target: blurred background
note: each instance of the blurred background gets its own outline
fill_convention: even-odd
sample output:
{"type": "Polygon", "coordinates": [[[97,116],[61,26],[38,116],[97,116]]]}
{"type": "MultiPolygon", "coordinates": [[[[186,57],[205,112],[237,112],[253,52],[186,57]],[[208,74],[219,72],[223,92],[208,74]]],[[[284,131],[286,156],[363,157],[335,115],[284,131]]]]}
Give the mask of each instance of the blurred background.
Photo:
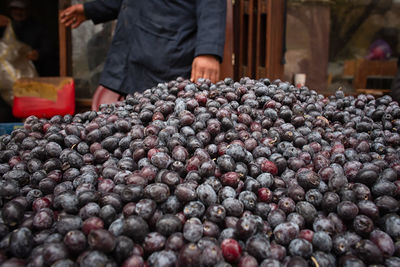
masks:
{"type": "MultiPolygon", "coordinates": [[[[303,84],[327,96],[339,88],[349,94],[369,93],[377,96],[390,93],[392,82],[397,72],[397,60],[399,56],[400,18],[400,0],[228,0],[228,6],[225,57],[222,66],[221,78],[232,77],[238,81],[240,77],[280,79],[296,84],[303,84]]],[[[115,22],[97,25],[87,21],[77,29],[72,31],[63,27],[58,21],[59,10],[76,3],[85,2],[81,0],[30,0],[29,5],[29,12],[32,20],[42,27],[49,50],[56,52],[49,54],[53,72],[38,73],[43,76],[71,76],[75,82],[75,94],[76,112],[89,110],[112,36],[115,22]]],[[[0,1],[0,15],[10,16],[9,1],[0,1]]],[[[5,121],[13,119],[9,116],[2,116],[0,120],[5,121]]],[[[0,33],[4,37],[4,26],[0,33]]]]}

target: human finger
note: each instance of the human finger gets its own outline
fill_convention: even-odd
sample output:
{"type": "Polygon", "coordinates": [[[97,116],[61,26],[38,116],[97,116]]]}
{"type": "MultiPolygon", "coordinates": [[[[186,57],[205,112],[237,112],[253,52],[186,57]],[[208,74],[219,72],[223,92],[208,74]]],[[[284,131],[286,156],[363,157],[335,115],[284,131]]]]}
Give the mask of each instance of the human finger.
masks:
{"type": "Polygon", "coordinates": [[[61,12],[60,17],[60,21],[63,23],[71,19],[72,19],[78,15],[77,8],[74,6],[72,6],[68,8],[61,12]]]}
{"type": "Polygon", "coordinates": [[[212,80],[214,76],[214,70],[209,68],[204,72],[203,78],[208,79],[212,81],[212,80]]]}
{"type": "Polygon", "coordinates": [[[195,59],[192,64],[192,68],[190,80],[192,82],[196,81],[195,80],[195,74],[197,71],[197,64],[195,59]]]}
{"type": "Polygon", "coordinates": [[[72,8],[68,8],[64,10],[60,13],[60,20],[61,22],[67,20],[69,18],[71,18],[73,12],[74,11],[70,9],[72,8]]]}
{"type": "Polygon", "coordinates": [[[67,13],[63,15],[62,14],[60,21],[61,23],[66,25],[67,24],[71,24],[71,21],[72,23],[74,17],[76,17],[71,13],[67,13]]]}
{"type": "Polygon", "coordinates": [[[199,72],[198,68],[198,65],[196,57],[193,61],[192,66],[192,72],[190,77],[190,81],[193,82],[197,81],[196,80],[198,70],[199,72]]]}
{"type": "Polygon", "coordinates": [[[194,81],[192,82],[196,82],[199,78],[203,78],[205,74],[204,69],[200,67],[198,67],[196,72],[195,73],[194,81]]]}
{"type": "Polygon", "coordinates": [[[217,72],[215,71],[211,73],[210,76],[209,80],[213,83],[215,83],[217,78],[216,79],[217,75],[217,72]]]}
{"type": "Polygon", "coordinates": [[[211,79],[212,83],[216,83],[219,79],[220,74],[220,70],[219,65],[218,67],[214,73],[214,76],[212,80],[211,79]]]}
{"type": "Polygon", "coordinates": [[[65,22],[66,23],[62,23],[67,27],[69,27],[76,22],[76,18],[75,20],[74,17],[70,17],[72,18],[68,18],[65,22]]]}
{"type": "Polygon", "coordinates": [[[79,19],[74,19],[73,21],[73,25],[72,23],[71,28],[75,29],[76,28],[80,26],[80,24],[84,21],[79,19]]]}

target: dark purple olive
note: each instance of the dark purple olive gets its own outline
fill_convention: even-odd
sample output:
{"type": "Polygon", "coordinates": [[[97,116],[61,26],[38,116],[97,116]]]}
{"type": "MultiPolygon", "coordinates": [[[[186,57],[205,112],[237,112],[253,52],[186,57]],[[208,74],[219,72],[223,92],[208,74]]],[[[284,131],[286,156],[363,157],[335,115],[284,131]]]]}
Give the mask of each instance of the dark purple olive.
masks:
{"type": "Polygon", "coordinates": [[[29,255],[34,245],[34,243],[32,233],[28,228],[23,227],[18,229],[11,233],[10,240],[9,248],[13,256],[25,258],[29,255]]]}
{"type": "Polygon", "coordinates": [[[395,251],[395,246],[393,242],[393,241],[388,234],[380,230],[373,230],[370,234],[370,239],[382,252],[384,257],[389,257],[393,255],[395,251]]]}
{"type": "Polygon", "coordinates": [[[246,241],[246,250],[253,256],[258,260],[261,261],[269,257],[271,252],[270,249],[270,244],[268,240],[265,236],[261,235],[255,235],[251,237],[246,241]]]}
{"type": "Polygon", "coordinates": [[[88,236],[88,243],[91,249],[98,250],[105,252],[110,252],[114,249],[115,245],[115,237],[108,231],[104,229],[97,229],[92,231],[91,231],[88,236]]]}
{"type": "Polygon", "coordinates": [[[0,137],[0,204],[2,208],[0,224],[0,265],[5,266],[100,266],[261,266],[334,266],[399,265],[400,247],[400,219],[399,215],[400,178],[400,107],[389,95],[378,97],[368,94],[347,97],[341,89],[326,97],[304,86],[298,87],[279,80],[242,78],[236,82],[230,77],[214,84],[202,78],[193,83],[179,76],[176,80],[157,84],[141,92],[136,92],[113,104],[101,104],[99,110],[49,118],[27,117],[22,128],[0,137]]]}
{"type": "Polygon", "coordinates": [[[355,218],[359,211],[357,205],[349,201],[343,201],[339,203],[337,207],[337,213],[342,220],[351,220],[355,218]]]}
{"type": "Polygon", "coordinates": [[[355,244],[355,249],[357,257],[358,256],[364,261],[368,263],[374,263],[378,264],[382,262],[383,258],[383,256],[382,252],[373,242],[369,240],[363,239],[355,244]]]}
{"type": "Polygon", "coordinates": [[[182,223],[177,216],[171,214],[167,214],[163,216],[157,221],[156,227],[157,231],[165,236],[168,236],[172,234],[181,230],[182,228],[182,223]]]}
{"type": "Polygon", "coordinates": [[[195,243],[188,243],[181,249],[178,258],[178,264],[181,266],[197,266],[196,262],[198,262],[202,251],[201,250],[195,243]]]}
{"type": "Polygon", "coordinates": [[[2,211],[2,218],[5,224],[11,227],[15,227],[16,226],[22,221],[24,214],[25,209],[24,208],[19,202],[15,201],[9,201],[3,206],[2,211]]]}
{"type": "Polygon", "coordinates": [[[296,238],[291,241],[289,245],[289,253],[294,256],[299,256],[305,258],[309,258],[311,255],[313,251],[313,248],[311,243],[304,239],[302,239],[296,238]]]}
{"type": "Polygon", "coordinates": [[[292,222],[285,222],[278,225],[274,228],[274,234],[275,240],[278,244],[283,245],[288,245],[290,242],[292,240],[298,235],[299,231],[299,226],[292,222]]]}
{"type": "Polygon", "coordinates": [[[50,242],[52,243],[47,243],[44,245],[43,254],[44,259],[45,259],[48,264],[52,264],[60,260],[67,258],[69,254],[68,255],[68,250],[66,246],[61,242],[50,242]]]}
{"type": "Polygon", "coordinates": [[[139,242],[143,240],[149,231],[149,229],[148,225],[145,220],[138,216],[132,215],[124,220],[123,231],[124,235],[125,235],[133,239],[133,241],[137,241],[139,242]]]}

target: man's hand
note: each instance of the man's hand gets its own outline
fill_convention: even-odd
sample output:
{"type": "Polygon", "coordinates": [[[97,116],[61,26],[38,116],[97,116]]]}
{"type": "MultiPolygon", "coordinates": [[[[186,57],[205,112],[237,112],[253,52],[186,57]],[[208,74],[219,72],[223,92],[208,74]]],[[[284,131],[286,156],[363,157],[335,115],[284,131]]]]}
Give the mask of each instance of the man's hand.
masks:
{"type": "Polygon", "coordinates": [[[220,68],[220,64],[216,57],[212,55],[202,55],[195,57],[192,64],[191,81],[195,82],[200,78],[210,79],[212,83],[216,83],[219,79],[220,68]]]}
{"type": "Polygon", "coordinates": [[[7,26],[10,20],[9,18],[3,15],[0,15],[0,27],[4,27],[7,26]]]}
{"type": "Polygon", "coordinates": [[[37,50],[30,50],[32,51],[28,52],[27,57],[29,60],[35,61],[39,59],[39,54],[37,50]]]}
{"type": "Polygon", "coordinates": [[[68,8],[61,12],[60,17],[60,22],[63,24],[67,27],[71,26],[71,28],[76,28],[85,21],[87,20],[86,16],[85,16],[83,4],[77,4],[68,8]]]}

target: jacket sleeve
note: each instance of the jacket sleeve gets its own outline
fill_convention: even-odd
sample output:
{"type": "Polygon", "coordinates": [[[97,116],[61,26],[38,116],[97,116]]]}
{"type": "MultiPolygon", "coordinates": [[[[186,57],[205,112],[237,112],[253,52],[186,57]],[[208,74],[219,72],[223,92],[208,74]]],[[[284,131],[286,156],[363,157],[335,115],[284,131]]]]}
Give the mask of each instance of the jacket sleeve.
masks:
{"type": "Polygon", "coordinates": [[[196,45],[195,52],[195,56],[207,54],[216,56],[222,61],[223,57],[225,38],[226,14],[226,0],[196,0],[196,8],[197,30],[196,45]]]}
{"type": "Polygon", "coordinates": [[[121,5],[121,4],[123,0],[97,0],[93,1],[84,3],[84,8],[85,16],[89,19],[90,19],[96,24],[106,22],[112,20],[117,19],[121,5]]]}

